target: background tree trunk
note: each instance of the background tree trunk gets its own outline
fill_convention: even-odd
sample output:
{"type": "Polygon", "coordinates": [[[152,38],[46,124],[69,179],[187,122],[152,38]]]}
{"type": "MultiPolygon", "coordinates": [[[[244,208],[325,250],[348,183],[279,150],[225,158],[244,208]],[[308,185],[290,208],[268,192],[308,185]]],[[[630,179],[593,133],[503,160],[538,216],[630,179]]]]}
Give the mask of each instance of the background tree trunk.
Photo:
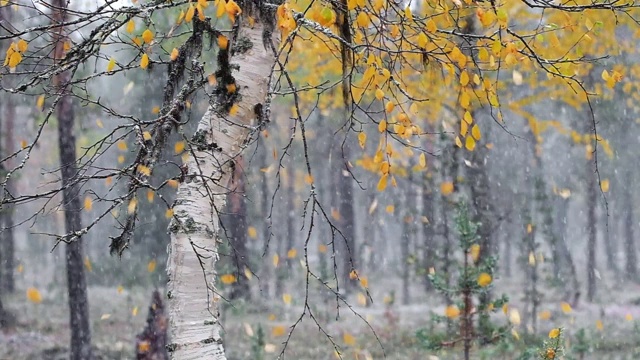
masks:
{"type": "Polygon", "coordinates": [[[633,182],[631,169],[627,169],[625,172],[626,181],[624,183],[627,185],[623,187],[624,195],[623,203],[624,202],[624,221],[625,257],[626,262],[625,265],[626,275],[628,279],[638,281],[637,257],[635,240],[634,235],[634,211],[633,194],[630,188],[633,182]]]}
{"type": "MultiPolygon", "coordinates": [[[[57,109],[58,131],[58,139],[60,155],[60,165],[63,190],[63,205],[65,221],[65,234],[73,233],[82,229],[81,220],[81,212],[82,208],[77,180],[78,171],[76,161],[76,140],[74,130],[74,116],[73,99],[67,86],[72,78],[68,70],[56,76],[55,83],[61,96],[57,109]]],[[[86,360],[92,358],[91,337],[86,281],[83,260],[83,242],[81,237],[65,245],[66,266],[71,337],[70,356],[71,360],[86,360]]],[[[64,23],[67,19],[66,9],[67,3],[62,0],[54,0],[54,6],[57,10],[53,18],[54,23],[64,23]]],[[[60,33],[56,34],[54,59],[60,59],[64,57],[64,43],[67,38],[63,33],[65,29],[59,29],[60,33]]]]}
{"type": "Polygon", "coordinates": [[[229,233],[230,254],[233,265],[236,272],[236,282],[232,284],[232,290],[229,296],[232,300],[242,298],[248,301],[251,296],[249,282],[245,274],[245,268],[250,268],[247,246],[247,212],[245,198],[245,184],[244,163],[242,156],[238,156],[233,170],[232,183],[228,197],[228,213],[225,224],[229,233]]]}

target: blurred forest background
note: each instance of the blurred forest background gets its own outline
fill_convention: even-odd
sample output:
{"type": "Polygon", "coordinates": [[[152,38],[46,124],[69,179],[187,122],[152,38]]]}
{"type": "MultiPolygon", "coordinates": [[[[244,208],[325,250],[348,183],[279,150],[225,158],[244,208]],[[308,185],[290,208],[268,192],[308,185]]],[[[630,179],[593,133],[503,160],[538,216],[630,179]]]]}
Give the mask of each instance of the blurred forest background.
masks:
{"type": "MultiPolygon", "coordinates": [[[[221,218],[223,234],[217,268],[225,346],[229,359],[275,359],[286,341],[288,357],[300,359],[334,359],[336,345],[346,359],[392,359],[459,358],[456,350],[435,345],[434,336],[459,316],[457,292],[438,291],[456,282],[469,258],[476,262],[478,250],[494,256],[486,282],[495,298],[505,294],[509,303],[490,315],[506,335],[474,350],[478,358],[516,359],[528,349],[540,345],[552,328],[564,327],[567,353],[576,359],[634,359],[640,356],[640,275],[637,264],[640,196],[634,187],[640,176],[636,147],[640,141],[640,126],[633,80],[626,78],[612,90],[604,90],[610,71],[637,67],[636,40],[628,35],[627,52],[592,65],[590,83],[608,96],[594,97],[589,109],[566,102],[561,91],[546,91],[544,86],[527,82],[517,70],[503,72],[500,122],[486,108],[473,112],[474,124],[481,124],[482,137],[470,120],[462,131],[459,119],[446,114],[410,109],[415,127],[401,130],[427,133],[419,139],[385,146],[380,123],[357,123],[357,131],[346,132],[344,114],[337,89],[317,100],[309,92],[303,100],[310,111],[302,130],[289,96],[274,99],[271,121],[236,164],[234,184],[221,218]],[[478,247],[460,245],[463,224],[477,224],[477,234],[483,239],[478,247]],[[316,194],[324,215],[309,223],[311,193],[316,194]],[[458,132],[470,133],[478,143],[454,145],[458,132]],[[591,109],[597,124],[598,150],[593,148],[591,109]],[[303,315],[312,312],[323,328],[303,315]],[[303,316],[304,320],[290,336],[290,328],[303,316]],[[308,278],[307,265],[321,281],[308,278]],[[468,204],[468,213],[460,214],[461,203],[468,204]],[[308,175],[307,164],[314,169],[313,178],[308,175]]],[[[51,234],[65,234],[60,192],[47,192],[58,187],[60,159],[55,126],[41,126],[52,105],[49,96],[5,93],[0,94],[0,153],[3,177],[23,160],[10,154],[29,147],[29,161],[5,183],[11,194],[46,194],[1,208],[0,291],[3,307],[12,315],[0,337],[0,359],[55,358],[64,356],[69,334],[64,252],[51,234]]],[[[165,186],[138,195],[138,223],[131,243],[121,257],[108,255],[111,238],[118,235],[126,205],[115,207],[108,200],[126,191],[127,179],[108,175],[81,188],[82,224],[91,224],[102,212],[110,212],[84,236],[84,259],[94,344],[103,358],[134,358],[135,338],[142,330],[153,290],[165,294],[169,219],[177,182],[181,173],[182,157],[198,122],[206,110],[213,82],[188,101],[182,123],[166,143],[171,145],[153,172],[165,186]]],[[[136,132],[118,132],[130,121],[106,112],[96,101],[133,118],[152,119],[160,112],[168,70],[161,63],[143,71],[111,72],[86,83],[85,93],[101,95],[74,104],[77,152],[92,169],[112,169],[135,161],[136,132]],[[92,146],[108,137],[108,150],[92,146]]],[[[315,73],[331,73],[313,47],[302,44],[288,61],[301,84],[315,84],[315,73]]],[[[78,70],[86,76],[95,70],[128,63],[138,52],[117,44],[104,45],[104,56],[78,70]]],[[[155,13],[155,33],[169,33],[180,11],[155,13]]],[[[2,6],[3,19],[30,19],[30,7],[2,6]]],[[[157,55],[167,60],[179,37],[166,39],[157,55]]],[[[133,29],[121,29],[122,36],[141,37],[146,25],[136,21],[133,29]]],[[[88,27],[69,37],[76,43],[92,29],[88,27]]],[[[213,66],[217,49],[210,49],[205,67],[213,66]]],[[[1,81],[6,90],[14,85],[7,71],[1,81]]],[[[369,111],[392,112],[380,101],[369,111]]],[[[28,48],[36,48],[47,39],[33,39],[28,48]]],[[[2,40],[3,51],[12,46],[10,40],[2,40]]]]}

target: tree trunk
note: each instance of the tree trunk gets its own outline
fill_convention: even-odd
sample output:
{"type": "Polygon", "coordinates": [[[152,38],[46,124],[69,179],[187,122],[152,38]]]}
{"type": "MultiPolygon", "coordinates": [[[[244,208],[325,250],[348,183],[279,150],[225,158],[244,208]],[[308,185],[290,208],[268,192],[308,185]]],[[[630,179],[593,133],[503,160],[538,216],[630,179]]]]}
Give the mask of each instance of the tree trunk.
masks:
{"type": "Polygon", "coordinates": [[[433,267],[435,270],[436,247],[434,223],[435,219],[435,196],[433,190],[433,181],[425,175],[423,180],[422,199],[422,209],[423,214],[426,219],[416,219],[416,221],[421,221],[423,229],[423,247],[422,266],[425,291],[430,292],[434,290],[433,284],[429,280],[427,276],[429,269],[433,267]]]}
{"type": "Polygon", "coordinates": [[[597,231],[596,226],[597,184],[594,171],[595,171],[595,159],[589,159],[586,163],[586,199],[587,213],[586,224],[588,237],[587,254],[587,301],[593,301],[596,291],[596,277],[595,273],[596,269],[596,241],[597,231]]]}
{"type": "Polygon", "coordinates": [[[230,254],[236,275],[236,281],[232,285],[230,296],[231,299],[238,299],[242,298],[247,300],[251,297],[248,279],[245,275],[245,268],[249,268],[247,244],[247,214],[245,198],[245,185],[244,162],[242,156],[238,156],[233,170],[232,183],[230,187],[230,192],[228,196],[228,212],[227,221],[225,225],[229,234],[230,254]]]}
{"type": "Polygon", "coordinates": [[[634,211],[633,194],[630,189],[632,182],[631,170],[627,169],[625,176],[627,180],[623,183],[627,185],[623,187],[624,195],[623,203],[624,205],[624,221],[625,253],[626,260],[625,269],[626,277],[631,280],[638,281],[637,257],[635,240],[634,235],[634,211]]]}
{"type": "Polygon", "coordinates": [[[215,290],[215,265],[218,259],[219,215],[216,209],[223,209],[234,160],[245,148],[250,126],[262,118],[262,105],[268,90],[269,78],[273,59],[272,52],[263,46],[263,24],[257,20],[253,27],[240,27],[238,39],[245,38],[244,43],[249,42],[254,45],[246,51],[235,55],[233,59],[239,70],[233,72],[233,81],[240,96],[221,96],[213,107],[208,110],[200,121],[194,138],[201,145],[194,148],[187,161],[188,173],[185,180],[178,188],[173,218],[170,225],[171,242],[167,268],[169,277],[168,299],[171,335],[170,354],[173,359],[226,359],[220,331],[218,304],[220,299],[215,290]],[[224,107],[229,102],[237,101],[238,111],[232,115],[224,107]]]}
{"type": "MultiPolygon", "coordinates": [[[[77,180],[78,171],[76,161],[76,141],[74,131],[74,119],[73,98],[67,86],[71,79],[71,74],[68,70],[55,77],[54,82],[61,94],[57,109],[58,125],[58,137],[60,156],[60,163],[63,192],[63,205],[65,221],[65,234],[73,233],[82,229],[81,220],[81,202],[77,180]]],[[[83,260],[83,241],[81,237],[65,246],[66,266],[71,337],[70,356],[72,360],[84,360],[92,358],[91,337],[86,283],[83,260]]],[[[67,3],[63,0],[55,0],[53,5],[57,10],[53,17],[54,23],[63,24],[67,19],[66,9],[67,3]]],[[[55,38],[55,48],[54,59],[60,59],[64,57],[64,43],[67,39],[62,28],[55,38]]]]}
{"type": "MultiPolygon", "coordinates": [[[[0,212],[0,288],[2,293],[7,293],[15,291],[15,281],[14,276],[15,262],[14,264],[15,254],[14,225],[13,219],[14,211],[14,205],[10,204],[5,204],[0,212]]],[[[4,117],[0,121],[0,138],[3,134],[5,139],[0,139],[0,143],[4,144],[0,148],[0,158],[4,158],[11,154],[14,150],[15,139],[14,138],[14,127],[16,112],[16,108],[12,94],[6,94],[3,96],[4,102],[4,117]]],[[[5,170],[9,171],[13,165],[13,160],[9,159],[0,164],[0,182],[5,181],[5,170]]],[[[0,9],[1,19],[11,24],[13,10],[6,7],[0,9]]],[[[6,192],[15,195],[15,179],[11,178],[6,180],[6,192]]],[[[7,46],[10,41],[6,40],[7,46]]]]}
{"type": "MultiPolygon", "coordinates": [[[[261,175],[260,193],[261,203],[260,201],[261,235],[261,239],[263,243],[262,259],[261,264],[261,279],[260,286],[262,297],[270,298],[271,281],[273,280],[273,274],[270,243],[271,239],[271,231],[270,220],[268,219],[269,209],[269,189],[268,176],[266,170],[261,175]]],[[[264,138],[261,136],[258,141],[258,149],[261,169],[268,167],[268,159],[269,153],[264,138]]]]}
{"type": "Polygon", "coordinates": [[[337,257],[341,263],[340,267],[339,281],[342,285],[342,289],[348,294],[355,288],[356,280],[350,278],[351,271],[357,268],[355,241],[355,215],[353,206],[354,198],[352,186],[352,178],[348,166],[350,155],[350,148],[348,139],[337,152],[337,162],[339,165],[335,174],[336,184],[336,197],[338,204],[338,211],[340,215],[339,228],[342,235],[336,234],[336,240],[339,243],[337,257]]]}
{"type": "Polygon", "coordinates": [[[136,336],[136,360],[168,360],[169,358],[166,347],[167,341],[167,321],[163,303],[159,291],[155,290],[152,295],[152,299],[147,318],[147,324],[142,333],[136,336]]]}

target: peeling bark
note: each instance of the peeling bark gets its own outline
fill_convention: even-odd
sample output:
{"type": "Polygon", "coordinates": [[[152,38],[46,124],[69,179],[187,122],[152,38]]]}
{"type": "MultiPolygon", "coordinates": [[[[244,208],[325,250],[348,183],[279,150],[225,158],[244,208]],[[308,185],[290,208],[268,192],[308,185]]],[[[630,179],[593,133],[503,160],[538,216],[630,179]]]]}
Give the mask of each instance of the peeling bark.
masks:
{"type": "Polygon", "coordinates": [[[270,52],[263,47],[263,23],[256,22],[253,28],[241,28],[238,37],[253,43],[251,48],[233,58],[240,70],[232,74],[240,96],[234,96],[238,109],[234,116],[229,115],[219,98],[216,106],[210,107],[200,121],[193,140],[196,144],[187,162],[188,174],[178,188],[173,218],[170,225],[171,241],[168,265],[168,302],[172,343],[168,347],[171,358],[183,360],[194,359],[226,359],[221,335],[218,307],[220,298],[215,289],[215,264],[218,259],[219,223],[219,211],[224,209],[234,158],[244,151],[251,127],[257,118],[256,109],[260,109],[268,89],[268,80],[274,60],[270,52]]]}

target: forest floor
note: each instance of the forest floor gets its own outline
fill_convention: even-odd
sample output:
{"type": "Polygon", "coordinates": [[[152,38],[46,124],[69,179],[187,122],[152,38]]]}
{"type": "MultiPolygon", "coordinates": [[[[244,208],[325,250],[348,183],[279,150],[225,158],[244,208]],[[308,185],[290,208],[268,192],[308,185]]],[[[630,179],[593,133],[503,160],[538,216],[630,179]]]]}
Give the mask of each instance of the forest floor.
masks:
{"type": "MultiPolygon", "coordinates": [[[[416,331],[429,326],[430,313],[442,314],[444,309],[438,296],[420,295],[417,285],[412,305],[401,305],[398,298],[393,305],[383,305],[383,299],[386,294],[373,292],[373,305],[360,307],[357,293],[349,298],[357,317],[343,304],[340,308],[340,319],[336,321],[335,299],[328,298],[325,304],[311,304],[312,312],[323,325],[321,330],[308,316],[300,323],[287,343],[286,359],[337,359],[333,345],[323,331],[327,332],[342,350],[343,358],[360,360],[379,359],[410,360],[461,359],[459,348],[436,353],[425,350],[417,340],[416,331]]],[[[527,336],[527,320],[522,299],[512,298],[510,307],[520,309],[522,324],[518,327],[519,341],[509,334],[506,341],[499,345],[473,349],[474,359],[516,359],[528,345],[540,345],[551,328],[564,327],[568,335],[568,359],[640,359],[640,285],[617,285],[611,278],[613,285],[599,288],[598,304],[581,301],[569,314],[561,311],[560,298],[550,293],[545,296],[539,311],[549,310],[551,317],[547,320],[538,320],[538,336],[527,336]],[[576,350],[582,345],[575,335],[584,328],[584,357],[580,357],[576,350]]],[[[0,333],[0,360],[66,359],[69,333],[65,294],[45,294],[42,303],[36,304],[26,301],[23,290],[4,298],[5,306],[17,316],[17,327],[0,333]]],[[[239,303],[229,304],[223,309],[222,316],[229,360],[254,359],[277,359],[291,328],[303,310],[302,295],[293,295],[289,306],[281,300],[258,300],[250,304],[239,303]],[[257,340],[259,331],[264,332],[264,341],[257,340]]],[[[89,292],[94,346],[98,359],[133,359],[134,338],[144,327],[152,290],[140,288],[121,289],[106,287],[90,287],[89,292]]],[[[514,279],[511,283],[503,281],[497,293],[520,285],[514,279]]],[[[493,317],[496,322],[505,323],[507,317],[500,311],[493,317]]]]}

